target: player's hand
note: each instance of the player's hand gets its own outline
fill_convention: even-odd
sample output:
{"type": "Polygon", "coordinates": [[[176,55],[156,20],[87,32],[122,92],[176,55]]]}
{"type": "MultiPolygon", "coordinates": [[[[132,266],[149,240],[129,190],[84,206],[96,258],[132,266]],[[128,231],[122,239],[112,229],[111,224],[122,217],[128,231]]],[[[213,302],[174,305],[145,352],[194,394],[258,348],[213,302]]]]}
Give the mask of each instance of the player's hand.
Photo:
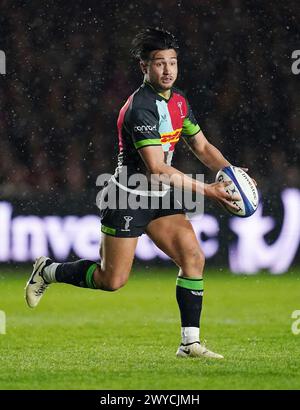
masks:
{"type": "Polygon", "coordinates": [[[233,182],[229,181],[225,181],[223,182],[217,182],[210,184],[206,184],[205,191],[205,195],[210,198],[217,201],[223,205],[229,206],[231,208],[235,210],[239,210],[238,204],[233,203],[242,199],[241,198],[237,193],[231,194],[229,193],[227,187],[233,182]]]}

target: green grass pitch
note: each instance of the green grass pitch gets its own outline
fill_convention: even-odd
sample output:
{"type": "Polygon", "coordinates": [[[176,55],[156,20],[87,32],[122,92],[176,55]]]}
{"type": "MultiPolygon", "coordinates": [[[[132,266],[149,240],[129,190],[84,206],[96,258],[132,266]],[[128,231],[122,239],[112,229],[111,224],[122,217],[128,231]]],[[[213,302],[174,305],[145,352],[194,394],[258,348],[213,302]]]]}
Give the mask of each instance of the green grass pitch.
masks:
{"type": "Polygon", "coordinates": [[[29,271],[20,268],[17,273],[2,267],[0,271],[0,309],[6,313],[6,334],[0,334],[0,389],[187,389],[300,389],[300,335],[292,334],[292,311],[300,309],[300,270],[279,276],[264,274],[252,276],[237,276],[224,271],[207,270],[205,278],[205,296],[202,317],[202,338],[207,340],[207,346],[225,356],[225,360],[217,361],[206,359],[179,359],[174,356],[180,340],[179,316],[175,296],[176,269],[141,269],[136,267],[127,285],[116,293],[109,293],[81,289],[65,285],[52,285],[38,307],[32,310],[26,307],[23,297],[23,290],[29,271]]]}

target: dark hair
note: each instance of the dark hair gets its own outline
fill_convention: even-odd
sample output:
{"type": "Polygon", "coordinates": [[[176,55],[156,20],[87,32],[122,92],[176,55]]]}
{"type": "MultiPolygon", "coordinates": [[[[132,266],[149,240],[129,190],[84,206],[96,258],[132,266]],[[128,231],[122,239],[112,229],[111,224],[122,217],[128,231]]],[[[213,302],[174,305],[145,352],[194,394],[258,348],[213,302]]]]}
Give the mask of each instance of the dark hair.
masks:
{"type": "Polygon", "coordinates": [[[158,50],[174,49],[178,52],[179,46],[177,40],[174,35],[167,31],[162,29],[154,28],[147,28],[136,35],[132,42],[132,46],[131,53],[134,57],[140,60],[147,60],[151,51],[158,50]]]}

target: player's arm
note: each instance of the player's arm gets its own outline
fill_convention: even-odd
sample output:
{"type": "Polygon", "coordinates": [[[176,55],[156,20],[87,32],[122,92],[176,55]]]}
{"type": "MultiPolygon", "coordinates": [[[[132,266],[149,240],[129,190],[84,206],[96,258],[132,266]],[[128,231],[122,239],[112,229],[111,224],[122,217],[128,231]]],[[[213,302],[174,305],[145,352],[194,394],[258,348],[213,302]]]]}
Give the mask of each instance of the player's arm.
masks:
{"type": "MultiPolygon", "coordinates": [[[[231,165],[229,162],[218,149],[207,140],[200,128],[195,118],[191,108],[187,100],[188,111],[183,123],[182,136],[184,140],[189,147],[198,159],[210,169],[214,171],[217,171],[227,166],[231,165]]],[[[246,172],[249,170],[246,168],[241,168],[246,172]]],[[[254,179],[253,180],[256,186],[257,185],[254,179]]]]}
{"type": "Polygon", "coordinates": [[[130,123],[132,131],[132,140],[134,146],[138,151],[152,177],[166,184],[182,189],[200,193],[206,196],[224,203],[234,208],[232,201],[239,200],[239,197],[232,196],[225,191],[226,183],[220,183],[206,184],[189,177],[172,166],[168,165],[164,162],[164,153],[161,144],[160,135],[158,131],[159,127],[159,119],[156,106],[146,108],[144,107],[133,107],[131,114],[130,123]]]}
{"type": "Polygon", "coordinates": [[[187,107],[187,112],[186,116],[183,121],[182,136],[184,140],[197,158],[209,168],[214,171],[217,171],[222,168],[231,165],[224,157],[220,151],[214,146],[208,142],[200,128],[194,115],[190,105],[186,99],[187,107]]]}
{"type": "MultiPolygon", "coordinates": [[[[214,171],[217,171],[227,166],[231,165],[229,162],[223,155],[215,146],[208,142],[208,141],[201,130],[193,136],[189,137],[184,137],[184,140],[189,147],[198,159],[205,165],[210,169],[214,171]]],[[[247,172],[249,168],[241,168],[247,172]]],[[[256,180],[252,178],[253,182],[257,185],[256,180]]]]}
{"type": "Polygon", "coordinates": [[[221,202],[233,208],[237,208],[232,202],[240,199],[238,195],[231,195],[226,192],[225,187],[231,183],[229,182],[215,183],[209,184],[203,183],[186,175],[177,169],[169,165],[164,162],[164,154],[161,146],[147,146],[138,150],[147,168],[153,177],[166,184],[182,189],[200,193],[210,198],[221,202]]]}
{"type": "Polygon", "coordinates": [[[189,177],[177,169],[169,165],[164,162],[164,153],[161,146],[150,146],[139,149],[139,153],[143,160],[149,172],[153,178],[158,179],[162,182],[168,185],[172,185],[178,188],[183,188],[195,192],[199,192],[204,195],[205,193],[205,184],[198,181],[194,179],[189,177]]]}
{"type": "Polygon", "coordinates": [[[217,171],[224,167],[232,165],[229,162],[217,148],[208,141],[201,130],[192,136],[187,136],[183,138],[186,143],[198,159],[205,165],[210,169],[214,171],[217,171]]]}

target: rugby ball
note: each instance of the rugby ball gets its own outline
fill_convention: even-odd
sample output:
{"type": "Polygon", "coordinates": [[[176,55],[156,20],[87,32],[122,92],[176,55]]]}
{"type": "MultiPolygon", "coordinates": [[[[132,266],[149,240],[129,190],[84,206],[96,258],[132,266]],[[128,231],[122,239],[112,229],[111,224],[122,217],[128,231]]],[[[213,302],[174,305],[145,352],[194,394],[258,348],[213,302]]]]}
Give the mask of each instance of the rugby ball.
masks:
{"type": "Polygon", "coordinates": [[[216,181],[219,182],[231,181],[231,184],[226,187],[226,191],[231,195],[237,193],[241,198],[241,200],[233,202],[238,206],[237,210],[224,205],[228,212],[236,216],[243,217],[248,217],[252,215],[256,210],[258,206],[259,201],[258,192],[254,182],[248,174],[241,168],[232,166],[229,166],[222,169],[217,173],[216,177],[216,181]]]}

